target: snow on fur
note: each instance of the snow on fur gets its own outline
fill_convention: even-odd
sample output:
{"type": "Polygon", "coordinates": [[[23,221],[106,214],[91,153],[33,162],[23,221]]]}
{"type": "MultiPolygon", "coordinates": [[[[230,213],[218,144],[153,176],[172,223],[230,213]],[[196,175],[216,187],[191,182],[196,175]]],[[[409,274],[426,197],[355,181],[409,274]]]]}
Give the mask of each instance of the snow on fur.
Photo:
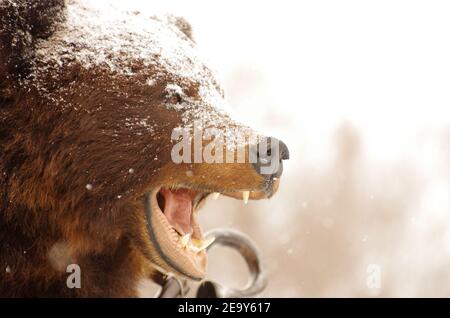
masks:
{"type": "MultiPolygon", "coordinates": [[[[193,128],[194,123],[204,127],[218,128],[230,147],[247,142],[244,136],[257,135],[247,127],[233,120],[230,115],[230,109],[223,99],[223,93],[217,82],[215,73],[205,64],[205,60],[197,50],[193,41],[182,32],[167,18],[148,17],[136,12],[128,12],[115,8],[113,4],[102,1],[77,0],[68,2],[65,22],[58,26],[55,33],[48,39],[39,41],[36,46],[36,60],[40,62],[33,75],[35,85],[39,87],[39,78],[48,73],[61,68],[65,65],[75,62],[87,69],[94,68],[104,69],[118,76],[135,76],[132,66],[139,62],[145,68],[151,68],[155,73],[142,85],[152,85],[165,78],[163,74],[169,74],[176,82],[167,84],[166,91],[173,91],[182,96],[182,100],[176,104],[167,104],[166,107],[183,113],[182,117],[184,128],[193,128]],[[198,83],[200,99],[193,99],[183,93],[182,83],[198,83]],[[229,128],[225,133],[224,127],[229,128]]],[[[146,126],[142,121],[136,120],[135,125],[142,123],[146,126]]],[[[45,92],[44,87],[39,88],[45,92]]]]}

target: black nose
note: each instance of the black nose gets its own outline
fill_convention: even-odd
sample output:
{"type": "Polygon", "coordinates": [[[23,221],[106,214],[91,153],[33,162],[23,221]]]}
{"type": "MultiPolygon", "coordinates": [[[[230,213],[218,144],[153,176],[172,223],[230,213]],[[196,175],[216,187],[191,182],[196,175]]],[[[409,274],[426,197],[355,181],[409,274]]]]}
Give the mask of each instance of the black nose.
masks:
{"type": "Polygon", "coordinates": [[[289,150],[285,143],[273,137],[269,137],[264,140],[253,147],[252,152],[252,157],[251,157],[253,165],[256,171],[267,178],[273,179],[274,178],[278,178],[282,175],[283,169],[283,165],[282,160],[289,160],[289,150]]]}

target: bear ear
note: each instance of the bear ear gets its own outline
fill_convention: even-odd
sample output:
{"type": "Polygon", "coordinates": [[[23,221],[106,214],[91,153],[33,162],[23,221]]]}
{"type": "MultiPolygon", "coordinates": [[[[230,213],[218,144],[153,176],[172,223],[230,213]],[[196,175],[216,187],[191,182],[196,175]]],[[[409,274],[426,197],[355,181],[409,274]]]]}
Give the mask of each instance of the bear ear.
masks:
{"type": "Polygon", "coordinates": [[[173,24],[181,31],[190,39],[195,42],[192,33],[192,28],[190,24],[185,18],[181,17],[172,17],[173,21],[173,24]]]}
{"type": "Polygon", "coordinates": [[[172,15],[168,14],[170,15],[165,15],[162,17],[152,17],[160,21],[176,27],[178,29],[184,34],[191,40],[195,43],[192,33],[192,28],[190,24],[185,18],[172,15]]]}
{"type": "Polygon", "coordinates": [[[64,0],[0,0],[0,99],[6,99],[12,96],[17,79],[26,75],[28,64],[33,54],[33,49],[36,39],[45,38],[51,35],[54,29],[55,23],[63,19],[63,14],[64,0]]]}

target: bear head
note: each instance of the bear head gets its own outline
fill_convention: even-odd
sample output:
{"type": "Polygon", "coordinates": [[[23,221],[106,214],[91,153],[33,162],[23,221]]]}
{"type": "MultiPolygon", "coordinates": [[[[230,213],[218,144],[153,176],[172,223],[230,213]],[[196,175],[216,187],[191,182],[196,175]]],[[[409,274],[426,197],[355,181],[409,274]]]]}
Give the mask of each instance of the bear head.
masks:
{"type": "Polygon", "coordinates": [[[269,198],[277,191],[282,169],[281,161],[288,158],[287,146],[274,138],[268,138],[235,120],[226,105],[222,88],[215,74],[197,51],[190,26],[184,19],[168,16],[160,18],[146,16],[139,12],[124,12],[102,2],[49,0],[1,0],[0,5],[0,166],[0,239],[2,246],[0,265],[9,269],[4,275],[0,294],[29,295],[134,295],[139,278],[151,276],[156,272],[169,272],[196,280],[204,278],[207,261],[205,249],[213,238],[204,238],[197,220],[198,209],[206,198],[218,193],[245,200],[269,198]],[[66,268],[68,264],[78,264],[83,272],[83,289],[73,291],[66,288],[66,268]]]}

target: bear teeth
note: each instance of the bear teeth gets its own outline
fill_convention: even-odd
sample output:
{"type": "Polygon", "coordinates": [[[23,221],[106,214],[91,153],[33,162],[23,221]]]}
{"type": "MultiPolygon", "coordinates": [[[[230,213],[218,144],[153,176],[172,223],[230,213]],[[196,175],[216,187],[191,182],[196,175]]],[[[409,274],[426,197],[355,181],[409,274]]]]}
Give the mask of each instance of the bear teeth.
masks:
{"type": "Polygon", "coordinates": [[[179,243],[182,248],[190,250],[191,252],[198,253],[206,249],[215,241],[215,237],[210,237],[205,240],[199,239],[192,239],[191,234],[187,234],[181,237],[180,238],[179,243]]]}
{"type": "Polygon", "coordinates": [[[191,238],[191,234],[187,234],[185,235],[180,237],[180,244],[182,248],[185,248],[188,244],[191,238]]]}
{"type": "Polygon", "coordinates": [[[243,191],[243,198],[244,204],[247,204],[249,199],[250,193],[250,191],[243,191]]]}
{"type": "Polygon", "coordinates": [[[192,252],[197,253],[198,253],[206,249],[215,241],[215,237],[210,237],[205,240],[199,240],[195,239],[190,241],[188,245],[188,247],[192,252]]]}

